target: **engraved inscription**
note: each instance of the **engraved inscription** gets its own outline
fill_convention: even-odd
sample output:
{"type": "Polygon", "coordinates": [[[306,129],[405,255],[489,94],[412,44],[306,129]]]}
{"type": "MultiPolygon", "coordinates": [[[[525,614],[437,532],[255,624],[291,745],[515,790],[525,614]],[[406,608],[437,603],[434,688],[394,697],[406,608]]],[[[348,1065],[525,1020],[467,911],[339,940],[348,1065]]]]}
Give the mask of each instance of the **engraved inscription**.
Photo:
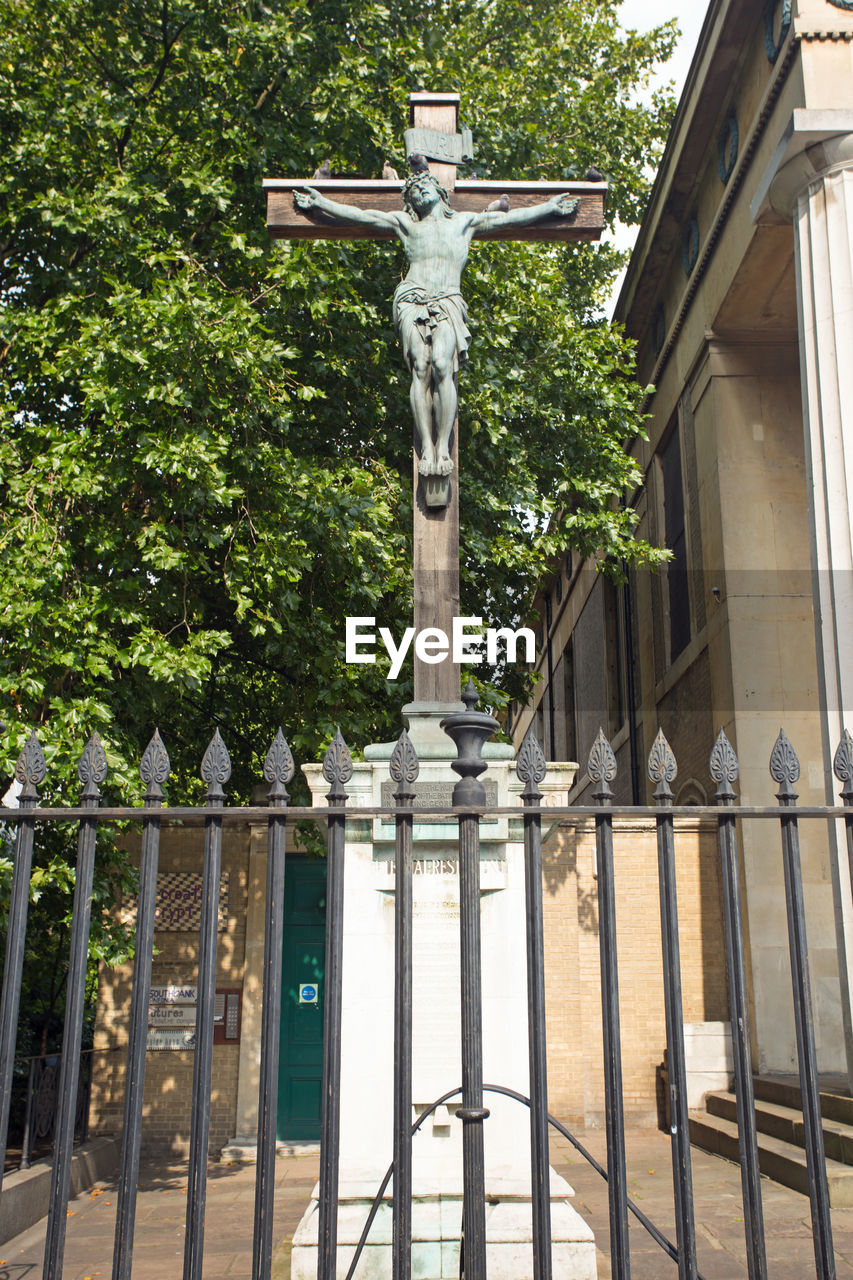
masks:
{"type": "MultiPolygon", "coordinates": [[[[418,806],[452,808],[452,795],[454,783],[438,781],[418,781],[412,785],[415,793],[415,810],[418,806]]],[[[381,807],[391,807],[395,806],[394,791],[398,789],[398,784],[389,779],[381,783],[381,807]]],[[[484,783],[486,794],[486,804],[489,808],[498,804],[497,781],[486,779],[484,783]]],[[[446,823],[453,819],[415,814],[415,822],[422,824],[446,823]]],[[[483,824],[489,823],[496,824],[499,819],[485,816],[481,820],[483,824]]],[[[383,825],[393,825],[395,819],[388,817],[382,817],[383,825]]]]}

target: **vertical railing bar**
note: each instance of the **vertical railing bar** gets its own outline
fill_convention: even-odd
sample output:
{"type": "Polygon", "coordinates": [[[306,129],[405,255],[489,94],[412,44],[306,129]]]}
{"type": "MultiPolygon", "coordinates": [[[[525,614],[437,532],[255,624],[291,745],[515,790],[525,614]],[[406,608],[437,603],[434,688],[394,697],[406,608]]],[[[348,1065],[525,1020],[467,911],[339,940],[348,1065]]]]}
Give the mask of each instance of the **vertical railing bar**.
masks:
{"type": "Polygon", "coordinates": [[[293,759],[280,727],[265,759],[264,776],[270,784],[268,795],[269,804],[265,936],[263,962],[263,982],[258,1134],[254,1214],[252,1280],[269,1280],[272,1265],[279,1058],[286,845],[286,808],[289,797],[286,788],[294,773],[293,759]]]}
{"type": "Polygon", "coordinates": [[[515,773],[524,784],[521,797],[526,810],[536,807],[538,812],[525,812],[523,819],[524,831],[526,931],[526,958],[528,1005],[528,1045],[530,1088],[531,1184],[533,1239],[533,1280],[551,1280],[552,1268],[546,1042],[543,915],[542,890],[542,845],[541,818],[537,808],[541,802],[540,783],[546,775],[546,760],[535,735],[530,729],[519,751],[515,773]]]}
{"type": "Polygon", "coordinates": [[[853,885],[853,740],[848,730],[844,729],[841,740],[835,754],[833,768],[836,777],[844,784],[841,793],[841,798],[847,812],[844,818],[850,876],[853,885]]]}
{"type": "Polygon", "coordinates": [[[339,1180],[343,925],[344,893],[345,815],[333,812],[346,804],[345,784],[352,776],[353,768],[350,753],[338,729],[324,759],[323,774],[330,787],[327,797],[330,812],[327,825],[327,902],[323,1026],[323,1062],[321,1116],[321,1143],[318,1216],[318,1280],[335,1280],[337,1255],[338,1184],[339,1180]]]}
{"type": "Polygon", "coordinates": [[[718,824],[730,1007],[738,1132],[748,1272],[750,1280],[766,1280],[767,1268],[751,1052],[744,941],[741,910],[735,804],[736,796],[732,786],[739,774],[738,760],[722,728],[710,758],[710,775],[718,784],[716,800],[720,808],[718,824]]]}
{"type": "MultiPolygon", "coordinates": [[[[93,818],[80,818],[72,916],[70,950],[62,1047],[56,1128],[43,1268],[43,1280],[58,1280],[62,1273],[76,1113],[85,1002],[92,896],[96,850],[97,820],[93,818]]],[[[83,752],[78,767],[78,775],[83,785],[80,801],[81,808],[97,809],[100,799],[99,785],[107,774],[106,756],[97,734],[93,734],[83,752]]]]}
{"type": "Polygon", "coordinates": [[[30,1168],[33,1144],[34,1079],[37,1059],[32,1057],[29,1062],[24,1129],[22,1143],[22,1157],[20,1167],[22,1171],[30,1168]]]}
{"type": "MultiPolygon", "coordinates": [[[[673,1173],[680,1280],[697,1280],[697,1257],[693,1199],[683,1022],[674,849],[674,826],[672,815],[659,814],[656,818],[659,870],[659,879],[666,1031],[668,1055],[668,1074],[673,1173]]],[[[676,775],[676,762],[665,736],[659,731],[649,757],[649,775],[658,785],[654,793],[655,802],[661,806],[672,806],[673,794],[669,785],[676,775]]]]}
{"type": "Polygon", "coordinates": [[[459,816],[460,938],[461,981],[462,1104],[455,1113],[463,1122],[463,1206],[465,1265],[464,1273],[466,1280],[485,1280],[485,1186],[483,1121],[489,1116],[489,1110],[483,1106],[481,938],[480,919],[479,817],[475,815],[459,816]]]}
{"type": "Polygon", "coordinates": [[[80,1142],[88,1142],[92,1083],[93,1062],[91,1053],[81,1056],[81,1069],[83,1069],[82,1056],[86,1058],[85,1069],[85,1098],[80,1137],[80,1142]]]}
{"type": "Polygon", "coordinates": [[[130,1280],[131,1273],[140,1151],[147,1040],[147,1016],[150,993],[156,909],[156,894],[161,820],[154,812],[163,805],[162,784],[168,776],[170,767],[167,753],[156,729],[140,763],[140,774],[147,787],[144,802],[146,813],[142,826],[135,954],[132,988],[121,1157],[117,1194],[117,1205],[112,1274],[113,1280],[130,1280]]]}
{"type": "Polygon", "coordinates": [[[396,805],[409,812],[397,813],[395,820],[395,957],[393,1155],[394,1163],[392,1217],[392,1280],[410,1280],[412,1248],[412,935],[413,820],[411,810],[416,794],[414,786],[419,770],[417,755],[404,729],[392,754],[389,775],[397,785],[393,794],[396,805]]]}
{"type": "MultiPolygon", "coordinates": [[[[34,835],[34,818],[26,817],[19,821],[16,839],[0,1011],[0,1189],[4,1174],[16,1044],[21,982],[23,971],[34,835]]],[[[32,733],[16,763],[15,778],[24,785],[18,800],[20,809],[33,810],[38,802],[37,788],[46,776],[45,760],[37,737],[32,733]]]]}
{"type": "Polygon", "coordinates": [[[215,987],[218,938],[218,923],[221,874],[222,820],[215,811],[224,805],[222,785],[230,777],[231,765],[224,743],[217,728],[202,761],[201,776],[209,784],[205,804],[212,811],[205,819],[205,833],[199,949],[196,1034],[195,1042],[183,1278],[187,1280],[202,1280],[208,1151],[209,1141],[215,987]]]}
{"type": "MultiPolygon", "coordinates": [[[[483,1121],[491,1114],[483,1104],[481,933],[480,912],[480,814],[458,815],[459,845],[462,1102],[455,1115],[463,1121],[463,1237],[460,1244],[465,1280],[486,1280],[485,1177],[483,1121]]],[[[482,757],[482,747],[499,726],[491,716],[474,710],[478,697],[471,680],[461,696],[467,710],[447,716],[440,724],[457,745],[458,757],[450,766],[461,776],[452,793],[453,806],[486,806],[486,791],[478,776],[488,767],[482,757]]]]}
{"type": "Polygon", "coordinates": [[[588,774],[597,787],[593,792],[593,800],[604,810],[596,816],[596,850],[598,881],[599,929],[605,1096],[611,1270],[615,1280],[630,1280],[630,1260],[627,1182],[622,1075],[613,847],[613,819],[607,808],[612,802],[613,794],[610,784],[616,776],[616,759],[601,728],[589,757],[588,774]]]}
{"type": "Polygon", "coordinates": [[[825,1161],[810,981],[798,824],[797,816],[784,811],[796,804],[797,796],[792,787],[799,777],[800,768],[796,753],[781,730],[771,756],[770,774],[780,785],[776,796],[779,801],[789,945],[805,1145],[816,1268],[819,1280],[833,1280],[836,1274],[832,1234],[828,1184],[825,1161]]]}

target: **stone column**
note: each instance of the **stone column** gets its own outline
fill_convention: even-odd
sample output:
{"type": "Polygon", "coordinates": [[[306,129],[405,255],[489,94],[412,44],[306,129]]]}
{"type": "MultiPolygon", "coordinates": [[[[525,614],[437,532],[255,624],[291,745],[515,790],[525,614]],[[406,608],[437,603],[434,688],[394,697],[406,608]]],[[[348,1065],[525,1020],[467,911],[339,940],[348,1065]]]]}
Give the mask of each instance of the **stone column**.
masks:
{"type": "MultiPolygon", "coordinates": [[[[844,727],[853,730],[853,132],[842,132],[815,142],[782,163],[769,186],[769,201],[775,211],[794,222],[799,341],[813,585],[827,799],[835,794],[830,764],[844,727]]],[[[853,987],[853,901],[843,828],[830,849],[845,1041],[849,1077],[853,1080],[853,1019],[850,1012],[853,987]]]]}

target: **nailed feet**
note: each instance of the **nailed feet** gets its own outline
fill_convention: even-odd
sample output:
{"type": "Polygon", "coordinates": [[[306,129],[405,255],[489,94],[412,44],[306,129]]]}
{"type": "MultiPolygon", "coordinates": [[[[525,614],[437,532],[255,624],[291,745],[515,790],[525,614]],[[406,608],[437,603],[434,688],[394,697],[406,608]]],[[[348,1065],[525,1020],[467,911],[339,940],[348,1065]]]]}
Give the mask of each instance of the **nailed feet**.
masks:
{"type": "Polygon", "coordinates": [[[453,462],[447,454],[436,455],[432,453],[428,456],[422,457],[418,464],[418,472],[424,476],[447,476],[453,472],[453,462]]]}

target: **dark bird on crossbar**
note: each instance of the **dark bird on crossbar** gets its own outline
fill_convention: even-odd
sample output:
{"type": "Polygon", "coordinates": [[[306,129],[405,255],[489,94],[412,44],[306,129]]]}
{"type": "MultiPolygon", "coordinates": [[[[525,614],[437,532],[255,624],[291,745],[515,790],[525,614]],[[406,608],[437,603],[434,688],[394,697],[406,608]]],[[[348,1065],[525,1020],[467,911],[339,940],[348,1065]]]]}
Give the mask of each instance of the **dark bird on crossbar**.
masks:
{"type": "Polygon", "coordinates": [[[606,181],[604,175],[596,166],[591,166],[587,171],[585,175],[585,181],[593,183],[606,181]]]}
{"type": "Polygon", "coordinates": [[[314,172],[312,176],[312,180],[323,179],[329,179],[331,176],[330,161],[327,157],[322,163],[314,172]]]}
{"type": "Polygon", "coordinates": [[[505,213],[509,211],[510,205],[509,199],[506,194],[502,194],[499,198],[487,204],[486,211],[500,211],[505,213]]]}

